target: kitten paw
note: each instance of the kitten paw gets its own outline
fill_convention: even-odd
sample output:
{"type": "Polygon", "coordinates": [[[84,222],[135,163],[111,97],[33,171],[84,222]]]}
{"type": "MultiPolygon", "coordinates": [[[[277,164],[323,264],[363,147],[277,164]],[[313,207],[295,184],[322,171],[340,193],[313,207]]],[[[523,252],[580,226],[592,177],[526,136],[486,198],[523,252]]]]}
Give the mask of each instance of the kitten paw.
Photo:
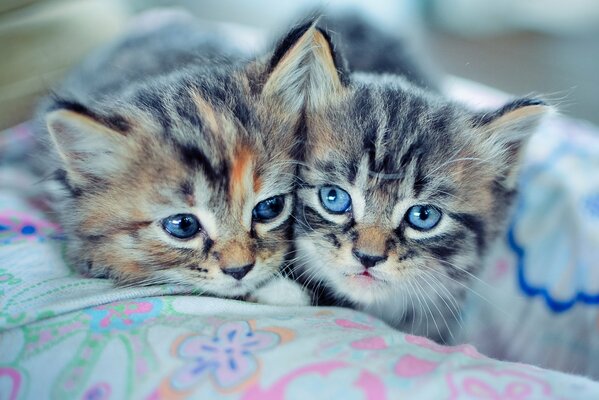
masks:
{"type": "Polygon", "coordinates": [[[283,278],[276,278],[271,281],[250,295],[248,301],[263,304],[281,306],[309,306],[311,302],[309,293],[305,290],[297,283],[289,279],[283,278]]]}

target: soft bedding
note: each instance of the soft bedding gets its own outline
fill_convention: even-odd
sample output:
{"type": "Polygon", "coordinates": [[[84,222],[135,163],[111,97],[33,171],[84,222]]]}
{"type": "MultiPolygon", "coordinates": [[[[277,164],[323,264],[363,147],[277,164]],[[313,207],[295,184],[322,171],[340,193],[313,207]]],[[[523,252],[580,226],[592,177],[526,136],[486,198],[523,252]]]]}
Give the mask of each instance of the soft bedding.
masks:
{"type": "MultiPolygon", "coordinates": [[[[585,378],[528,365],[495,360],[479,353],[472,345],[444,346],[393,330],[372,317],[348,309],[276,307],[190,295],[178,287],[149,287],[115,288],[106,280],[81,278],[62,259],[64,236],[43,211],[44,203],[35,196],[37,182],[11,162],[31,155],[31,129],[26,123],[0,134],[0,399],[81,398],[90,399],[147,398],[208,398],[271,399],[286,398],[359,399],[411,398],[420,399],[599,399],[599,384],[585,378]]],[[[599,136],[592,127],[560,117],[553,117],[534,138],[523,174],[521,200],[506,241],[491,260],[485,282],[474,285],[463,323],[462,339],[477,344],[489,354],[534,362],[597,376],[597,288],[596,225],[589,222],[596,217],[597,182],[591,172],[597,170],[599,136]],[[570,219],[573,211],[584,213],[578,223],[570,219]]],[[[452,81],[448,88],[454,95],[482,104],[494,101],[498,95],[461,81],[452,81]]]]}

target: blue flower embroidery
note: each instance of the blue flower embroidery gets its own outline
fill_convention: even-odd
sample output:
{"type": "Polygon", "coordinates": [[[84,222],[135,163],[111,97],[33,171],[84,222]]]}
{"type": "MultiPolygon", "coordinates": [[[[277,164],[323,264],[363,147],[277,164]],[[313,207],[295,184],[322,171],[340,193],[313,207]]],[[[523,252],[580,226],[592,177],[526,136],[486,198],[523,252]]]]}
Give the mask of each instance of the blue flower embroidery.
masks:
{"type": "Polygon", "coordinates": [[[177,350],[179,357],[188,361],[186,365],[176,372],[171,381],[173,386],[179,390],[185,390],[196,384],[199,380],[206,376],[212,376],[218,386],[226,388],[233,387],[251,378],[257,370],[258,366],[254,353],[275,347],[279,343],[280,337],[273,332],[263,331],[253,331],[248,323],[244,321],[226,323],[220,326],[213,337],[199,336],[192,336],[185,339],[179,346],[177,350]]]}

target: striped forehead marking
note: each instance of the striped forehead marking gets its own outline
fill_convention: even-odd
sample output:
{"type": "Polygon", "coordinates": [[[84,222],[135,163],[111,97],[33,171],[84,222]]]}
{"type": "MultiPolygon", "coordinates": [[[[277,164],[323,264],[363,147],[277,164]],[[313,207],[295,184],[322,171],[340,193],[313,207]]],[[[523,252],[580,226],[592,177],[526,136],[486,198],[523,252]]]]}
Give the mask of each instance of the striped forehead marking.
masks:
{"type": "Polygon", "coordinates": [[[242,146],[237,148],[233,159],[229,182],[229,192],[233,201],[240,203],[242,203],[249,188],[253,190],[255,185],[254,172],[254,161],[255,157],[251,150],[244,146],[242,146]]]}

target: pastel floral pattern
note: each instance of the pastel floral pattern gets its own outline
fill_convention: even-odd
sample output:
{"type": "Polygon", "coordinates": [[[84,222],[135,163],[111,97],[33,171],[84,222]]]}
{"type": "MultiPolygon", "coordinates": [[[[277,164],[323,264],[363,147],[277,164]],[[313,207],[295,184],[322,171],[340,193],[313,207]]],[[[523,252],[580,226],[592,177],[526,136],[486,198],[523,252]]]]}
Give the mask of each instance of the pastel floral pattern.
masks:
{"type": "Polygon", "coordinates": [[[43,241],[49,239],[59,239],[62,237],[61,230],[59,226],[50,222],[35,218],[27,214],[15,211],[5,211],[0,214],[0,244],[7,244],[25,242],[32,242],[43,241]]]}
{"type": "Polygon", "coordinates": [[[0,294],[4,293],[3,292],[1,288],[2,285],[16,285],[20,283],[21,283],[21,279],[16,277],[3,268],[0,268],[0,294]]]}
{"type": "Polygon", "coordinates": [[[149,299],[145,300],[122,302],[99,306],[91,308],[85,311],[92,317],[90,324],[91,329],[96,332],[101,332],[115,330],[127,330],[137,327],[145,321],[160,314],[162,303],[159,299],[149,299]]]}
{"type": "Polygon", "coordinates": [[[261,351],[273,348],[279,343],[280,339],[278,335],[272,332],[264,331],[253,331],[248,323],[244,321],[226,323],[220,326],[213,337],[199,336],[192,336],[185,339],[178,347],[177,353],[180,358],[188,360],[187,364],[176,372],[171,382],[174,388],[182,391],[190,388],[203,378],[211,376],[219,387],[230,388],[238,385],[248,380],[257,372],[258,364],[255,353],[261,351]]]}
{"type": "Polygon", "coordinates": [[[83,400],[106,400],[110,399],[111,387],[106,383],[103,382],[96,384],[91,387],[87,390],[83,396],[83,400]]]}
{"type": "Polygon", "coordinates": [[[446,379],[451,392],[450,400],[467,399],[513,400],[554,399],[549,382],[525,372],[521,369],[499,369],[481,366],[476,368],[470,368],[448,373],[446,379]]]}
{"type": "Polygon", "coordinates": [[[4,390],[2,398],[5,398],[9,400],[15,400],[19,394],[21,388],[22,380],[22,376],[20,372],[13,368],[4,367],[0,367],[0,383],[4,384],[0,386],[0,390],[4,390]]]}

